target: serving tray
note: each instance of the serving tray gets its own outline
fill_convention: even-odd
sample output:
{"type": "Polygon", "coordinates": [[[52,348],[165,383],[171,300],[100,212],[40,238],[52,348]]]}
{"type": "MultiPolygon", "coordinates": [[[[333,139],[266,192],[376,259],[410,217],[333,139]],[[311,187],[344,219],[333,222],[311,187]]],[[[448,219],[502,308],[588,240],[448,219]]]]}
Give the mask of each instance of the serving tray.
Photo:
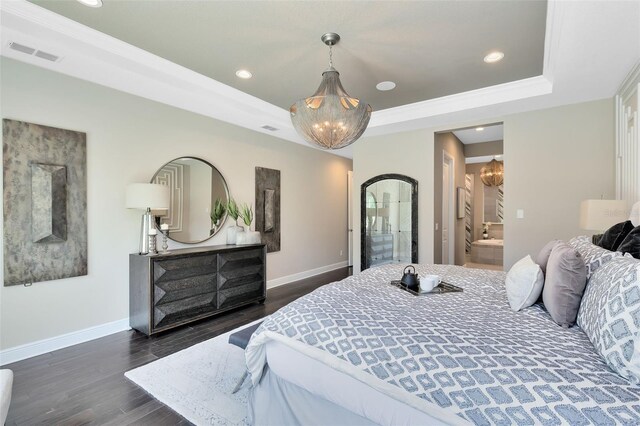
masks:
{"type": "Polygon", "coordinates": [[[461,292],[464,290],[462,288],[449,283],[443,281],[437,286],[429,292],[417,292],[409,289],[401,284],[400,280],[391,280],[390,284],[403,290],[415,296],[425,296],[437,294],[452,293],[457,292],[461,292]]]}

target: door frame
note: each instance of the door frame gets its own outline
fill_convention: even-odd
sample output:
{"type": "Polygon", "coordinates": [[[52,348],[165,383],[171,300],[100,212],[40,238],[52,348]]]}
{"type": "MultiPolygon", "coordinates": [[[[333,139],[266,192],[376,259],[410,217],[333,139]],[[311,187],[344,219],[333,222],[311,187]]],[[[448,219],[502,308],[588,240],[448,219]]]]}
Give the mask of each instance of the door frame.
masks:
{"type": "MultiPolygon", "coordinates": [[[[455,264],[455,239],[456,235],[455,230],[456,223],[455,218],[455,159],[445,150],[443,150],[442,165],[443,163],[442,198],[442,224],[447,223],[448,235],[448,264],[455,264]],[[447,164],[449,168],[449,187],[445,189],[444,172],[445,164],[447,164]],[[445,202],[448,203],[448,215],[445,215],[445,202]]],[[[441,252],[442,262],[444,265],[445,252],[443,241],[441,244],[441,252]]]]}

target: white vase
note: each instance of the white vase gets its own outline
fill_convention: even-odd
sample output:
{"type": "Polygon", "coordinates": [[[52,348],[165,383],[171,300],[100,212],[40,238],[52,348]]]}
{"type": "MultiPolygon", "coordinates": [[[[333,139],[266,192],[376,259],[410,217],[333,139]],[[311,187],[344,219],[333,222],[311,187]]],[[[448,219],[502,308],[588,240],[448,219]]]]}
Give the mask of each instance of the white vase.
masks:
{"type": "Polygon", "coordinates": [[[230,226],[227,230],[227,244],[229,245],[233,245],[237,244],[237,238],[240,233],[244,233],[244,229],[242,227],[233,225],[235,226],[230,226]]]}
{"type": "Polygon", "coordinates": [[[259,231],[245,231],[237,234],[237,240],[236,244],[238,245],[259,244],[261,241],[261,235],[259,231]]]}

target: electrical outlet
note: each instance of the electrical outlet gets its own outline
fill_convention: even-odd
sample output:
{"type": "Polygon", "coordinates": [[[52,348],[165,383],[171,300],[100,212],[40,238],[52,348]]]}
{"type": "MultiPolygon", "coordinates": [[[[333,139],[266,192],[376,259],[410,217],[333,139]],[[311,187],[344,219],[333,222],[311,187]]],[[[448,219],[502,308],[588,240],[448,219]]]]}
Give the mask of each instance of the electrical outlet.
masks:
{"type": "Polygon", "coordinates": [[[339,255],[342,256],[343,256],[343,250],[340,250],[339,255]]]}
{"type": "Polygon", "coordinates": [[[439,224],[437,223],[435,223],[435,229],[437,232],[439,228],[439,224]]]}
{"type": "Polygon", "coordinates": [[[522,209],[517,209],[516,214],[516,218],[521,219],[525,218],[524,217],[524,210],[522,209]]]}

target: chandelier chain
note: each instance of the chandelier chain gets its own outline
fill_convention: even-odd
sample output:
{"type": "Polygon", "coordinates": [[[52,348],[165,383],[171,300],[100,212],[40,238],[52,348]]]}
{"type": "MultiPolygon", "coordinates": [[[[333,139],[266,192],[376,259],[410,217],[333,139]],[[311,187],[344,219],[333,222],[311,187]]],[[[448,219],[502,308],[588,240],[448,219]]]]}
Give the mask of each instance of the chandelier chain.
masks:
{"type": "Polygon", "coordinates": [[[330,44],[329,47],[329,66],[332,67],[333,67],[332,58],[332,48],[333,44],[330,44]]]}

